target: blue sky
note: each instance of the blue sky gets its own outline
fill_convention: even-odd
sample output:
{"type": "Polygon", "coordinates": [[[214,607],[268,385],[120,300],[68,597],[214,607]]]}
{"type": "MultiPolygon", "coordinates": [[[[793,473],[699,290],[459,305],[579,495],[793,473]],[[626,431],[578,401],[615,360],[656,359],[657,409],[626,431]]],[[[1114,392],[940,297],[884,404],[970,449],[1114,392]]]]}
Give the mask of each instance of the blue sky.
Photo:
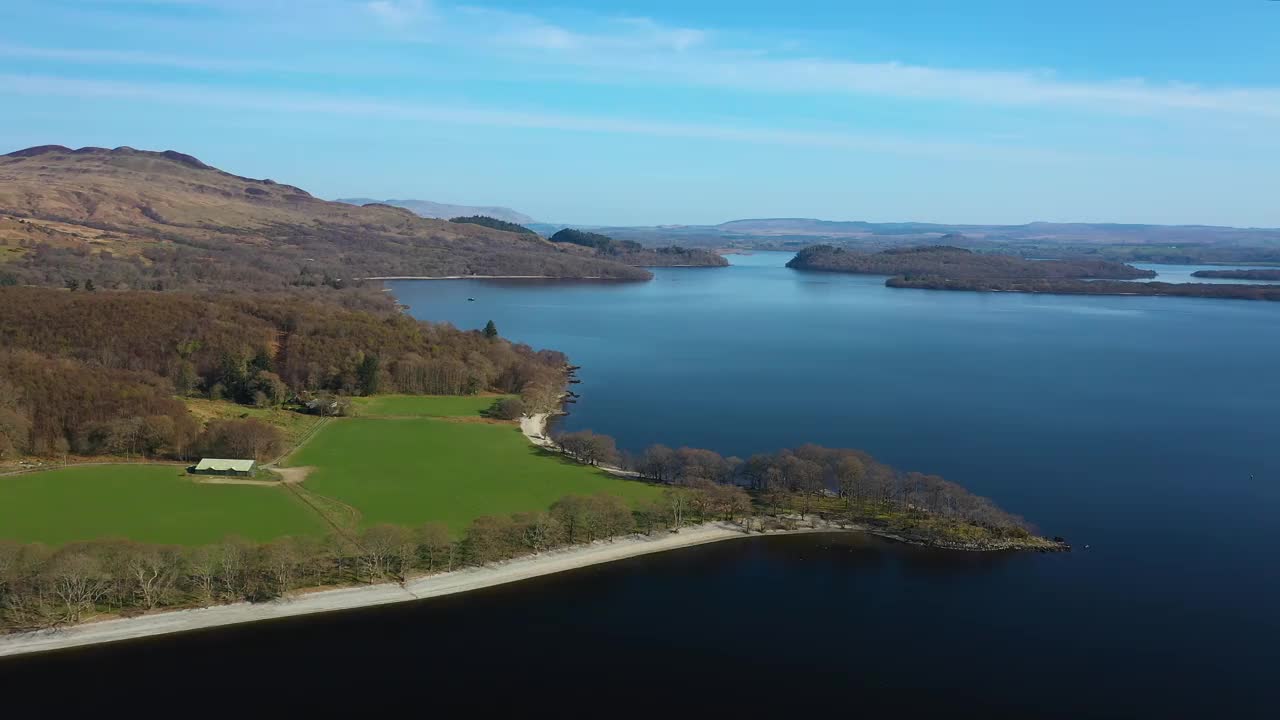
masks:
{"type": "Polygon", "coordinates": [[[297,184],[320,196],[408,197],[460,203],[509,205],[544,221],[610,224],[711,223],[742,217],[780,216],[953,222],[1104,221],[1280,226],[1277,174],[1280,158],[1280,2],[1237,0],[1064,1],[904,0],[781,3],[752,0],[454,4],[428,0],[4,0],[0,5],[0,152],[49,143],[181,150],[231,172],[297,184]]]}

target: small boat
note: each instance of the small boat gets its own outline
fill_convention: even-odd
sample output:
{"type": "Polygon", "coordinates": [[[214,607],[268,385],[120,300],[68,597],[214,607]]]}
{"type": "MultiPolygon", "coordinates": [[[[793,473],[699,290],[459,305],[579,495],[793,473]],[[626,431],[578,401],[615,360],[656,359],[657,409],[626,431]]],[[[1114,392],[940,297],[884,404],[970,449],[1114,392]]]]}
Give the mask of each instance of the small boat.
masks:
{"type": "Polygon", "coordinates": [[[475,298],[474,297],[471,297],[467,298],[468,303],[469,302],[474,302],[475,300],[475,298]]]}

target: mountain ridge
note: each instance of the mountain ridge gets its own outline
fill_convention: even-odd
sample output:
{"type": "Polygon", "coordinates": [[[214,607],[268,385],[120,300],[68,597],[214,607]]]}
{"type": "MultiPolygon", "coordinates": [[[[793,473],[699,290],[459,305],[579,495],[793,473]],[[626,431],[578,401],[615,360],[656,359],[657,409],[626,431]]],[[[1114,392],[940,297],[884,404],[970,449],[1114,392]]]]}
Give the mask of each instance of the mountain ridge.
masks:
{"type": "Polygon", "coordinates": [[[405,209],[385,205],[361,207],[319,199],[295,185],[234,175],[180,152],[45,145],[0,155],[0,283],[50,285],[91,279],[101,288],[233,287],[263,289],[348,283],[354,278],[381,276],[530,275],[572,278],[649,279],[649,272],[593,256],[582,248],[558,246],[536,236],[419,217],[405,209]]]}
{"type": "Polygon", "coordinates": [[[355,198],[339,198],[334,201],[361,206],[372,204],[379,204],[407,209],[422,217],[447,220],[453,218],[480,215],[523,225],[535,222],[533,218],[510,208],[501,206],[477,206],[435,202],[427,200],[409,199],[396,199],[378,200],[369,198],[357,197],[355,198]]]}

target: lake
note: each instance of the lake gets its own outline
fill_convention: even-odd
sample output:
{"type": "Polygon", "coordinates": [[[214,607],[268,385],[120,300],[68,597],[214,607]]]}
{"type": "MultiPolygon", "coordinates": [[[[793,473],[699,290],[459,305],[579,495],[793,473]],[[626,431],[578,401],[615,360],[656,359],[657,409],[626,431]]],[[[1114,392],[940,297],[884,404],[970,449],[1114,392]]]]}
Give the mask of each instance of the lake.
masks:
{"type": "Polygon", "coordinates": [[[202,704],[235,705],[253,687],[280,704],[315,703],[346,711],[419,702],[425,712],[461,700],[473,711],[511,704],[615,714],[642,708],[833,708],[845,715],[884,705],[894,712],[1079,717],[1269,716],[1275,709],[1274,670],[1280,666],[1280,577],[1273,554],[1280,546],[1280,372],[1280,305],[1259,302],[1147,297],[1095,297],[943,292],[885,288],[883,278],[797,272],[781,267],[790,254],[757,253],[721,269],[659,269],[649,284],[507,281],[395,282],[390,287],[415,316],[479,329],[491,318],[508,338],[565,351],[582,368],[579,401],[560,426],[609,433],[633,451],[655,442],[705,447],[740,456],[808,442],[862,448],[902,468],[945,475],[1076,544],[1071,555],[975,554],[914,548],[857,536],[755,538],[646,557],[451,598],[0,662],[0,686],[21,687],[74,673],[80,696],[98,705],[129,702],[131,682],[161,693],[196,687],[202,704]]]}
{"type": "Polygon", "coordinates": [[[1194,277],[1193,272],[1204,270],[1245,270],[1260,269],[1260,266],[1220,265],[1178,265],[1151,263],[1132,263],[1135,267],[1156,272],[1156,277],[1139,279],[1135,282],[1145,282],[1152,281],[1172,283],[1242,284],[1280,284],[1280,281],[1266,280],[1247,280],[1224,278],[1214,278],[1194,277]]]}

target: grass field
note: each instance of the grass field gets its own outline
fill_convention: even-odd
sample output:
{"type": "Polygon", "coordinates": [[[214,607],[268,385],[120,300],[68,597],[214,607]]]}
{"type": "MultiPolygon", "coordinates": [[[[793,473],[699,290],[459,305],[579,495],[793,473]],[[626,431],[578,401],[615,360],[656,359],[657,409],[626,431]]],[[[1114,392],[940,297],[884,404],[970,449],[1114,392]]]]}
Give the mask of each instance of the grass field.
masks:
{"type": "Polygon", "coordinates": [[[611,492],[633,501],[658,496],[660,489],[644,483],[621,479],[596,469],[575,464],[531,446],[515,426],[474,423],[459,423],[428,419],[355,419],[333,421],[287,462],[291,465],[315,467],[303,485],[310,491],[344,502],[361,512],[361,526],[382,523],[415,525],[430,521],[444,522],[456,533],[464,529],[478,516],[545,509],[564,495],[611,492]]]}
{"type": "Polygon", "coordinates": [[[321,519],[282,487],[201,484],[193,483],[180,466],[105,465],[76,467],[0,478],[0,538],[54,544],[103,538],[125,538],[145,542],[194,545],[219,541],[233,535],[261,542],[285,535],[322,534],[326,529],[321,519]]]}
{"type": "MultiPolygon", "coordinates": [[[[0,477],[0,538],[51,544],[118,537],[153,543],[198,544],[219,541],[233,535],[260,542],[287,535],[320,534],[328,531],[327,519],[343,527],[389,523],[411,526],[431,521],[443,522],[458,534],[478,516],[545,509],[564,495],[611,492],[634,502],[659,495],[658,487],[616,477],[532,447],[513,423],[457,422],[455,418],[475,418],[499,397],[378,396],[360,399],[362,417],[331,420],[284,464],[314,468],[302,485],[291,488],[195,483],[177,466],[143,465],[93,465],[0,477]],[[303,503],[294,493],[299,492],[311,502],[303,503]]],[[[203,421],[255,416],[285,429],[293,443],[316,424],[316,418],[278,409],[255,409],[223,402],[187,399],[188,407],[203,421]]]]}
{"type": "Polygon", "coordinates": [[[376,395],[378,396],[353,398],[357,417],[475,417],[505,396],[431,396],[409,395],[376,395]]]}

